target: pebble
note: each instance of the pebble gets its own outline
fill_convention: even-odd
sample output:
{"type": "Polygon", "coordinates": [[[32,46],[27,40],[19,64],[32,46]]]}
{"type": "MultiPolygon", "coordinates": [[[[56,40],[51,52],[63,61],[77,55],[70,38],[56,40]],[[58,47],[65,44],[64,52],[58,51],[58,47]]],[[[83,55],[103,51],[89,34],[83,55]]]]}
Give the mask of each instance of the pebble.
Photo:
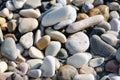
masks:
{"type": "Polygon", "coordinates": [[[31,48],[30,46],[29,52],[29,56],[32,58],[38,59],[37,58],[43,59],[44,57],[43,53],[41,53],[43,52],[39,50],[35,47],[33,46],[31,48]]]}
{"type": "Polygon", "coordinates": [[[7,8],[3,8],[0,12],[0,16],[5,18],[6,17],[10,16],[8,15],[10,14],[8,9],[7,8]]]}
{"type": "Polygon", "coordinates": [[[37,30],[35,34],[35,39],[34,44],[35,44],[41,39],[42,35],[41,34],[41,30],[37,30]]]}
{"type": "Polygon", "coordinates": [[[17,26],[16,21],[14,20],[12,20],[7,23],[8,27],[8,31],[10,32],[14,32],[17,26]]]}
{"type": "Polygon", "coordinates": [[[19,53],[23,53],[24,51],[24,47],[19,43],[17,43],[16,46],[19,52],[19,53]]]}
{"type": "Polygon", "coordinates": [[[69,25],[66,30],[67,33],[74,33],[81,30],[88,28],[91,26],[93,26],[101,22],[102,20],[103,22],[103,18],[104,19],[102,15],[95,15],[97,16],[93,16],[86,19],[75,22],[69,25]],[[85,24],[85,25],[84,26],[84,24],[85,24]]]}
{"type": "Polygon", "coordinates": [[[22,46],[26,49],[29,49],[33,44],[33,33],[31,32],[29,32],[25,34],[21,37],[19,42],[20,42],[22,46]]]}
{"type": "Polygon", "coordinates": [[[13,72],[3,72],[5,73],[0,73],[0,80],[5,80],[13,74],[13,72]]]}
{"type": "Polygon", "coordinates": [[[110,30],[111,31],[107,31],[106,34],[108,33],[109,34],[113,34],[114,36],[118,37],[119,33],[118,35],[118,32],[110,30]]]}
{"type": "Polygon", "coordinates": [[[25,3],[27,0],[12,0],[13,3],[15,8],[18,9],[22,8],[25,3]]]}
{"type": "Polygon", "coordinates": [[[116,18],[119,19],[120,17],[118,12],[116,11],[111,11],[110,14],[110,19],[116,18]]]}
{"type": "Polygon", "coordinates": [[[104,0],[94,0],[94,3],[92,4],[96,5],[94,6],[101,5],[104,3],[104,0]]]}
{"type": "Polygon", "coordinates": [[[88,36],[84,33],[82,32],[78,32],[74,34],[70,36],[69,35],[67,42],[65,44],[66,49],[67,48],[70,53],[70,54],[74,54],[78,52],[82,52],[86,51],[89,47],[90,44],[88,36]]]}
{"type": "Polygon", "coordinates": [[[101,39],[99,36],[95,35],[93,35],[90,40],[91,46],[91,51],[96,54],[97,54],[106,58],[112,58],[114,55],[115,57],[116,51],[117,50],[110,45],[106,43],[102,40],[101,39]]]}
{"type": "Polygon", "coordinates": [[[19,20],[19,24],[18,29],[20,33],[24,33],[29,32],[35,30],[38,26],[38,21],[36,19],[32,18],[23,18],[19,20]],[[30,24],[25,24],[28,23],[30,24]]]}
{"type": "Polygon", "coordinates": [[[24,6],[24,7],[29,8],[36,8],[41,6],[41,0],[27,0],[24,6]]]}
{"type": "Polygon", "coordinates": [[[74,75],[76,76],[72,79],[75,80],[95,80],[95,78],[93,74],[77,74],[79,75],[74,75]]]}
{"type": "Polygon", "coordinates": [[[6,57],[11,60],[15,60],[16,59],[18,55],[16,46],[15,41],[11,38],[8,37],[8,39],[7,37],[1,45],[1,51],[2,55],[6,57]]]}
{"type": "Polygon", "coordinates": [[[81,8],[82,12],[86,12],[85,13],[89,12],[90,9],[94,8],[94,5],[91,3],[87,1],[83,3],[82,8],[82,10],[81,8]]]}
{"type": "Polygon", "coordinates": [[[100,15],[102,14],[100,10],[101,9],[99,9],[95,7],[96,8],[91,9],[89,12],[89,16],[100,15]]]}
{"type": "Polygon", "coordinates": [[[62,42],[60,43],[65,43],[67,40],[66,36],[62,33],[61,32],[50,29],[46,29],[46,31],[45,31],[47,35],[49,35],[50,36],[52,40],[56,40],[62,42]]]}
{"type": "Polygon", "coordinates": [[[78,21],[85,19],[90,17],[86,14],[84,13],[83,13],[78,13],[77,17],[77,21],[78,21]]]}
{"type": "Polygon", "coordinates": [[[120,49],[119,47],[116,53],[116,59],[119,63],[120,61],[120,49]]]}
{"type": "Polygon", "coordinates": [[[47,56],[46,58],[45,56],[43,63],[40,68],[42,72],[42,76],[45,77],[51,77],[55,75],[55,58],[51,56],[47,56]]]}
{"type": "Polygon", "coordinates": [[[46,56],[51,55],[52,56],[56,56],[60,50],[61,46],[61,43],[57,41],[51,41],[47,48],[46,47],[45,54],[46,56]]]}
{"type": "Polygon", "coordinates": [[[21,71],[25,74],[26,74],[29,68],[29,65],[25,62],[24,62],[20,63],[20,65],[18,67],[20,70],[21,71]]]}
{"type": "Polygon", "coordinates": [[[0,61],[0,66],[1,64],[0,69],[0,73],[3,73],[7,70],[8,66],[6,62],[2,61],[0,61]]]}
{"type": "Polygon", "coordinates": [[[36,69],[40,67],[43,62],[41,59],[30,59],[28,60],[27,61],[27,62],[29,66],[30,69],[36,69]]]}
{"type": "Polygon", "coordinates": [[[59,3],[60,3],[65,6],[67,4],[67,0],[55,0],[59,3]]]}
{"type": "Polygon", "coordinates": [[[94,58],[89,61],[89,66],[93,67],[97,67],[104,63],[105,59],[104,57],[99,57],[101,58],[94,58]]]}
{"type": "Polygon", "coordinates": [[[108,34],[103,34],[101,35],[101,39],[104,40],[104,41],[112,46],[116,46],[116,45],[118,41],[117,37],[115,35],[107,33],[108,34]]]}
{"type": "Polygon", "coordinates": [[[110,10],[120,10],[120,6],[119,3],[115,2],[112,2],[107,4],[109,6],[110,10]]]}
{"type": "Polygon", "coordinates": [[[27,74],[28,74],[28,76],[33,78],[37,78],[41,77],[42,71],[39,69],[31,69],[33,70],[29,70],[27,74]]]}
{"type": "Polygon", "coordinates": [[[112,30],[118,32],[120,31],[120,21],[118,19],[114,18],[110,21],[111,29],[112,30]]]}
{"type": "Polygon", "coordinates": [[[7,1],[6,3],[6,7],[10,10],[12,11],[16,10],[14,6],[12,1],[7,1]]]}
{"type": "Polygon", "coordinates": [[[67,64],[74,66],[76,68],[80,68],[88,64],[88,60],[89,61],[91,57],[88,56],[89,53],[77,53],[72,56],[67,58],[67,64]],[[78,62],[79,61],[81,62],[78,62]]]}
{"type": "Polygon", "coordinates": [[[0,25],[4,25],[2,24],[6,23],[6,19],[2,17],[0,17],[0,25]]]}
{"type": "Polygon", "coordinates": [[[119,63],[115,60],[111,60],[107,62],[105,66],[105,70],[109,72],[117,72],[119,68],[119,63]],[[112,65],[112,66],[111,67],[111,65],[112,65]]]}
{"type": "Polygon", "coordinates": [[[96,70],[95,72],[94,68],[86,66],[84,66],[80,68],[79,73],[82,74],[90,74],[97,75],[96,70]]]}
{"type": "Polygon", "coordinates": [[[44,36],[40,39],[38,41],[36,44],[36,45],[39,50],[43,50],[50,44],[51,38],[49,35],[46,35],[44,36]]]}
{"type": "Polygon", "coordinates": [[[68,56],[68,54],[66,50],[67,49],[61,48],[57,55],[58,58],[62,59],[66,59],[68,56]]]}
{"type": "Polygon", "coordinates": [[[46,14],[46,15],[43,16],[43,18],[42,18],[42,22],[41,22],[43,26],[47,27],[47,26],[51,26],[54,25],[54,24],[59,23],[56,27],[57,29],[60,29],[61,27],[64,27],[64,26],[68,25],[68,24],[65,24],[65,22],[68,22],[64,20],[70,20],[70,23],[69,24],[71,23],[74,22],[77,16],[76,16],[77,14],[76,14],[76,10],[71,6],[69,4],[68,6],[64,6],[65,7],[59,8],[59,9],[56,9],[46,14]],[[62,23],[62,21],[65,21],[65,22],[62,23]],[[60,22],[60,23],[59,22],[60,22]],[[62,24],[61,23],[62,23],[62,24]],[[64,24],[63,24],[64,23],[64,24]]]}
{"type": "Polygon", "coordinates": [[[41,15],[40,11],[37,9],[36,10],[32,9],[23,9],[18,13],[21,15],[28,18],[39,18],[41,15]]]}
{"type": "Polygon", "coordinates": [[[3,36],[3,34],[1,28],[0,29],[0,44],[4,41],[3,36]]]}

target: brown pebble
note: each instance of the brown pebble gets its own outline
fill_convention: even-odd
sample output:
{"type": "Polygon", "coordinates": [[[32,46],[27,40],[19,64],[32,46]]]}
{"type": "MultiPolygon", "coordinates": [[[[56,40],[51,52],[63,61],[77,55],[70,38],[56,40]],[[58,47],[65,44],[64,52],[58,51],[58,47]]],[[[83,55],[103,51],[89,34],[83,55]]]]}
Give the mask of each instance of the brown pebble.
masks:
{"type": "Polygon", "coordinates": [[[15,30],[17,26],[15,20],[12,20],[7,23],[8,27],[8,31],[11,32],[15,31],[15,30]]]}
{"type": "Polygon", "coordinates": [[[83,13],[79,13],[77,17],[77,21],[85,19],[89,17],[87,14],[83,13]]]}

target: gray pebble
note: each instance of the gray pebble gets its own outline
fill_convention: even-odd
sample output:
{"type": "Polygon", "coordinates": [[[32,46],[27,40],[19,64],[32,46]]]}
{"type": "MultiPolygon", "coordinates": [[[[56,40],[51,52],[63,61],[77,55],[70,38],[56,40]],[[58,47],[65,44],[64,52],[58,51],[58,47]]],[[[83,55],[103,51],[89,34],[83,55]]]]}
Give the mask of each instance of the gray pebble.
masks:
{"type": "Polygon", "coordinates": [[[120,17],[118,12],[116,11],[111,11],[110,14],[110,19],[116,18],[119,19],[120,17]]]}
{"type": "Polygon", "coordinates": [[[112,2],[107,4],[111,11],[112,10],[120,10],[120,6],[119,3],[115,2],[112,2]]]}
{"type": "Polygon", "coordinates": [[[94,6],[101,5],[104,3],[104,0],[94,0],[94,3],[92,4],[96,5],[94,6]]]}
{"type": "Polygon", "coordinates": [[[29,70],[27,74],[28,74],[28,76],[33,78],[37,78],[41,77],[42,72],[41,71],[40,69],[31,69],[33,70],[29,70]]]}

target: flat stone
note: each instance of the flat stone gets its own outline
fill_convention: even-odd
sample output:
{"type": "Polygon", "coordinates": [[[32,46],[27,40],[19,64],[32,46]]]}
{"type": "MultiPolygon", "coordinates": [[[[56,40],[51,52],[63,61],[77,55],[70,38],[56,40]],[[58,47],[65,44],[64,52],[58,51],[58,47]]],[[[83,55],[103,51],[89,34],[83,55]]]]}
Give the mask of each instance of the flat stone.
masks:
{"type": "Polygon", "coordinates": [[[8,66],[6,62],[2,61],[0,61],[0,66],[1,64],[0,69],[0,73],[3,73],[7,70],[8,66]]]}
{"type": "Polygon", "coordinates": [[[61,66],[57,75],[57,78],[63,80],[71,80],[74,76],[78,74],[78,72],[76,68],[70,65],[63,65],[65,66],[61,66]]]}
{"type": "Polygon", "coordinates": [[[111,11],[110,14],[110,19],[116,18],[119,19],[120,17],[118,12],[116,11],[111,11]]]}
{"type": "Polygon", "coordinates": [[[43,62],[41,59],[29,59],[27,62],[31,70],[32,69],[36,69],[40,67],[43,62]]]}
{"type": "Polygon", "coordinates": [[[92,52],[95,54],[97,54],[106,58],[110,58],[114,57],[116,53],[116,49],[114,48],[110,45],[106,43],[102,40],[101,39],[99,36],[95,35],[93,35],[90,40],[91,46],[92,47],[90,47],[92,52]]]}
{"type": "Polygon", "coordinates": [[[45,54],[46,56],[51,55],[52,56],[56,56],[59,51],[61,47],[61,43],[57,41],[51,41],[47,48],[46,47],[45,54]]]}
{"type": "Polygon", "coordinates": [[[90,58],[88,54],[90,53],[77,53],[72,56],[67,58],[67,64],[74,66],[76,68],[80,68],[88,64],[88,62],[91,58],[91,56],[90,58]],[[78,62],[79,61],[81,62],[78,62]]]}
{"type": "Polygon", "coordinates": [[[51,39],[49,35],[47,35],[43,36],[41,39],[40,38],[36,44],[37,48],[41,50],[44,50],[50,43],[51,39]]]}
{"type": "Polygon", "coordinates": [[[50,29],[46,29],[46,31],[45,31],[47,35],[49,35],[50,36],[52,40],[56,40],[62,42],[60,43],[65,43],[67,41],[66,36],[62,33],[61,32],[50,29]]]}
{"type": "Polygon", "coordinates": [[[78,75],[74,75],[76,76],[72,79],[75,80],[95,80],[95,78],[93,74],[80,74],[78,75]]]}
{"type": "Polygon", "coordinates": [[[51,56],[47,56],[46,58],[45,56],[43,63],[40,68],[42,71],[42,76],[47,77],[51,77],[55,75],[55,58],[51,56]]]}
{"type": "Polygon", "coordinates": [[[90,45],[88,36],[84,33],[83,32],[79,32],[74,34],[70,36],[69,35],[67,42],[65,44],[66,47],[70,53],[70,54],[74,54],[78,52],[82,52],[86,51],[89,47],[89,45],[90,45]]]}
{"type": "Polygon", "coordinates": [[[77,17],[77,21],[85,19],[89,17],[87,14],[83,13],[78,13],[77,17]]]}
{"type": "Polygon", "coordinates": [[[33,33],[31,32],[29,32],[25,34],[21,37],[19,42],[20,42],[22,46],[26,49],[29,49],[33,44],[33,33]]]}
{"type": "Polygon", "coordinates": [[[110,21],[111,29],[112,30],[118,32],[120,31],[120,21],[118,19],[114,18],[110,21]]]}
{"type": "Polygon", "coordinates": [[[29,8],[36,8],[41,6],[41,0],[27,0],[24,6],[24,7],[29,8]]]}
{"type": "Polygon", "coordinates": [[[103,64],[105,59],[104,57],[99,57],[101,58],[94,58],[89,61],[89,66],[93,67],[97,67],[103,64]]]}
{"type": "Polygon", "coordinates": [[[104,20],[103,16],[101,15],[95,15],[97,16],[93,16],[86,19],[75,22],[69,25],[66,30],[67,33],[74,33],[81,30],[88,28],[97,24],[104,20]]]}
{"type": "Polygon", "coordinates": [[[105,66],[105,70],[109,72],[117,72],[119,68],[119,63],[115,60],[111,60],[107,62],[105,66]],[[111,65],[112,65],[112,66],[111,67],[111,65]]]}
{"type": "Polygon", "coordinates": [[[36,19],[32,18],[22,18],[19,22],[19,24],[18,29],[20,33],[24,33],[29,32],[35,30],[38,26],[38,21],[36,19]],[[28,24],[25,23],[30,23],[28,24]]]}
{"type": "Polygon", "coordinates": [[[41,77],[42,71],[39,69],[31,69],[33,70],[29,70],[27,74],[28,74],[28,76],[33,78],[37,78],[41,77]]]}
{"type": "Polygon", "coordinates": [[[12,0],[13,3],[15,8],[18,9],[22,8],[25,3],[27,0],[12,0]]]}
{"type": "Polygon", "coordinates": [[[20,70],[21,71],[25,74],[26,74],[29,68],[29,67],[28,63],[24,62],[20,63],[20,65],[18,67],[20,70]]]}
{"type": "Polygon", "coordinates": [[[18,54],[15,42],[13,39],[8,37],[8,39],[7,37],[1,45],[1,51],[2,55],[6,57],[11,60],[15,60],[17,58],[18,54]]]}
{"type": "Polygon", "coordinates": [[[44,57],[43,53],[41,52],[43,51],[38,50],[36,47],[32,46],[31,48],[30,46],[29,52],[29,56],[32,58],[36,58],[37,59],[38,58],[43,59],[44,57]]]}
{"type": "Polygon", "coordinates": [[[21,15],[28,18],[39,18],[41,15],[40,11],[37,9],[36,10],[32,9],[23,9],[18,13],[21,15]]]}

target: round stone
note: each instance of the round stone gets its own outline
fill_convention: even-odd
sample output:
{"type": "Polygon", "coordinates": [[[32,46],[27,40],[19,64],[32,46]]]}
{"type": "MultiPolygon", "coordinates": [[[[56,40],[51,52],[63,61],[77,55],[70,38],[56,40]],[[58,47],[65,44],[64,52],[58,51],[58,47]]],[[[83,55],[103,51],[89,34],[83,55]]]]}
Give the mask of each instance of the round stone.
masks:
{"type": "Polygon", "coordinates": [[[8,31],[10,32],[14,32],[17,26],[15,20],[12,20],[7,23],[8,27],[8,31]]]}
{"type": "Polygon", "coordinates": [[[12,1],[7,1],[6,4],[6,6],[9,10],[14,11],[15,9],[15,8],[12,1]]]}
{"type": "Polygon", "coordinates": [[[44,50],[50,43],[51,39],[49,35],[47,35],[43,36],[41,39],[40,38],[36,44],[37,48],[41,50],[44,50]]]}
{"type": "Polygon", "coordinates": [[[95,80],[95,78],[93,74],[80,74],[78,75],[74,75],[76,76],[72,79],[75,80],[95,80]]]}
{"type": "Polygon", "coordinates": [[[6,62],[2,61],[0,61],[0,66],[1,64],[0,69],[0,73],[3,73],[7,70],[8,66],[6,62]]]}
{"type": "Polygon", "coordinates": [[[70,36],[69,37],[66,43],[65,44],[66,47],[70,53],[70,54],[74,54],[79,52],[83,52],[87,50],[89,48],[89,44],[90,45],[88,36],[84,33],[83,32],[79,32],[77,33],[76,33],[70,36]]]}
{"type": "Polygon", "coordinates": [[[24,33],[29,32],[35,30],[38,26],[38,21],[36,19],[32,18],[22,18],[21,20],[20,18],[18,29],[20,33],[24,33]],[[25,24],[28,23],[30,24],[25,24]]]}
{"type": "Polygon", "coordinates": [[[1,45],[1,51],[2,55],[6,57],[11,60],[15,60],[16,59],[18,55],[18,51],[16,47],[15,41],[11,38],[8,37],[8,39],[7,37],[1,45]]]}
{"type": "Polygon", "coordinates": [[[47,56],[46,58],[45,56],[43,63],[40,68],[42,71],[42,76],[47,77],[51,77],[55,75],[55,58],[51,56],[47,56]]]}
{"type": "Polygon", "coordinates": [[[31,48],[30,46],[29,52],[29,56],[32,58],[40,58],[40,59],[44,58],[42,51],[38,50],[37,48],[32,46],[31,48]]]}
{"type": "Polygon", "coordinates": [[[51,55],[52,56],[56,56],[59,51],[61,47],[61,43],[57,41],[51,41],[47,48],[46,47],[45,54],[46,56],[51,55]]]}
{"type": "Polygon", "coordinates": [[[31,32],[29,32],[25,34],[21,37],[19,42],[20,42],[25,49],[29,49],[33,44],[33,33],[31,32]]]}
{"type": "Polygon", "coordinates": [[[99,58],[94,58],[89,61],[89,66],[94,67],[100,66],[100,65],[104,63],[105,58],[101,57],[99,58]]]}
{"type": "Polygon", "coordinates": [[[70,65],[63,65],[65,66],[61,66],[58,72],[57,77],[58,79],[65,80],[71,80],[74,76],[78,74],[78,72],[76,68],[70,65]]]}
{"type": "Polygon", "coordinates": [[[56,40],[62,42],[60,43],[65,43],[67,41],[66,36],[62,33],[61,32],[50,29],[46,29],[46,31],[45,31],[47,35],[49,35],[50,36],[52,40],[56,40]]]}
{"type": "Polygon", "coordinates": [[[77,53],[72,56],[67,58],[67,64],[74,66],[76,68],[80,68],[88,64],[88,61],[92,58],[88,55],[91,55],[88,53],[77,53]],[[78,61],[79,61],[79,62],[78,63],[78,61]]]}
{"type": "Polygon", "coordinates": [[[42,71],[39,69],[31,69],[33,70],[29,70],[27,74],[28,74],[28,76],[33,78],[37,78],[41,77],[42,71]]]}

